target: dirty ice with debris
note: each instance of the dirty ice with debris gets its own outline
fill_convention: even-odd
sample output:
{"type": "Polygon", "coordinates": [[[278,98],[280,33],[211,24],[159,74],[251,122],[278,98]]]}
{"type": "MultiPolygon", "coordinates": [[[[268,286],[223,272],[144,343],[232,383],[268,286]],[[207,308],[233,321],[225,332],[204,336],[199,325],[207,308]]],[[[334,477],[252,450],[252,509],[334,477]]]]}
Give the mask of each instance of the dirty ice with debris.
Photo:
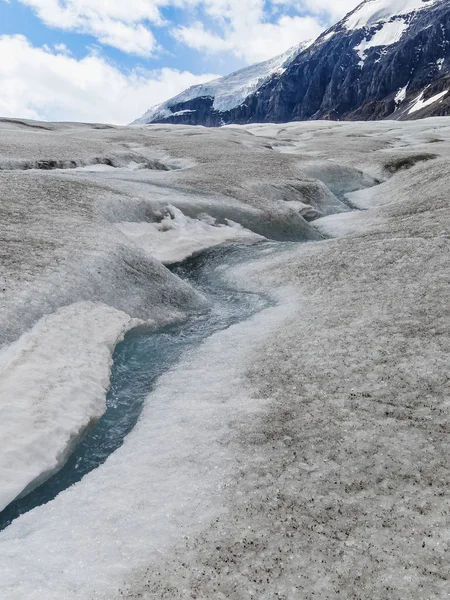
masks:
{"type": "Polygon", "coordinates": [[[0,597],[9,600],[215,599],[444,598],[448,592],[449,406],[448,358],[450,349],[449,252],[450,120],[444,118],[410,122],[347,123],[315,122],[239,126],[211,129],[164,125],[121,127],[0,120],[1,273],[0,424],[0,597]]]}

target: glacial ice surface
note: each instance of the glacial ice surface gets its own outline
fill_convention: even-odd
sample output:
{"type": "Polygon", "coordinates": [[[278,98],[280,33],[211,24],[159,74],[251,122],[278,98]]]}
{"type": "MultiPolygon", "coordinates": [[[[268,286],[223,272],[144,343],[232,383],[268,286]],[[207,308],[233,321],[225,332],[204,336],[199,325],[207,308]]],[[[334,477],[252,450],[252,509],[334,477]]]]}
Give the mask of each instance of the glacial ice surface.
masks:
{"type": "Polygon", "coordinates": [[[179,262],[200,251],[225,242],[263,239],[259,235],[246,229],[230,220],[223,224],[217,224],[214,219],[207,215],[200,215],[200,218],[194,219],[183,214],[183,212],[174,206],[168,205],[167,212],[161,221],[153,223],[134,222],[124,222],[115,224],[117,228],[155,258],[165,264],[171,264],[179,262]]]}
{"type": "MultiPolygon", "coordinates": [[[[448,357],[450,350],[448,280],[450,120],[445,118],[415,122],[263,124],[210,131],[202,128],[156,127],[106,130],[74,129],[71,134],[114,143],[148,145],[152,152],[191,162],[179,170],[101,173],[0,173],[0,183],[10,192],[2,206],[9,260],[2,300],[24,316],[29,305],[13,303],[28,283],[44,285],[55,270],[55,252],[59,274],[82,259],[92,270],[78,269],[73,276],[70,304],[80,300],[81,290],[115,310],[128,305],[130,319],[189,312],[200,304],[198,295],[116,229],[116,223],[158,223],[170,203],[194,220],[201,214],[234,221],[260,235],[264,225],[279,239],[300,227],[304,244],[286,246],[226,273],[235,286],[271,296],[277,305],[208,339],[159,380],[158,388],[148,398],[140,420],[121,448],[101,466],[51,502],[25,514],[0,534],[0,594],[9,600],[133,599],[242,598],[357,598],[442,599],[448,592],[448,505],[450,485],[448,423],[448,357]],[[312,188],[330,201],[313,179],[326,185],[337,201],[363,209],[330,216],[317,208],[319,219],[308,223],[301,214],[312,188]],[[36,251],[19,255],[12,250],[27,241],[36,251]],[[28,240],[18,238],[19,225],[27,218],[28,240]],[[145,295],[145,282],[151,282],[152,296],[145,295]]],[[[46,310],[38,293],[33,314],[16,333],[24,334],[46,313],[56,313],[62,307],[57,286],[47,289],[46,310]]],[[[47,132],[39,147],[43,157],[55,142],[47,132]]]]}
{"type": "Polygon", "coordinates": [[[297,236],[298,226],[307,237],[318,237],[289,199],[304,198],[300,187],[265,196],[246,190],[249,170],[267,160],[274,166],[266,175],[268,190],[282,172],[292,177],[292,160],[280,158],[248,134],[229,131],[221,135],[222,143],[204,133],[202,144],[189,139],[188,131],[134,129],[2,120],[0,146],[0,179],[2,231],[2,268],[0,272],[0,322],[4,360],[0,401],[4,422],[9,432],[0,451],[4,481],[1,508],[58,470],[81,435],[104,411],[111,355],[116,341],[137,319],[161,325],[182,318],[206,305],[200,293],[160,264],[181,261],[192,254],[224,242],[262,239],[259,230],[284,236],[284,227],[297,236]],[[229,178],[228,166],[223,160],[231,146],[236,161],[231,189],[224,191],[221,181],[229,178]],[[137,158],[130,169],[129,157],[137,158]],[[212,169],[216,180],[208,180],[212,169]]]}

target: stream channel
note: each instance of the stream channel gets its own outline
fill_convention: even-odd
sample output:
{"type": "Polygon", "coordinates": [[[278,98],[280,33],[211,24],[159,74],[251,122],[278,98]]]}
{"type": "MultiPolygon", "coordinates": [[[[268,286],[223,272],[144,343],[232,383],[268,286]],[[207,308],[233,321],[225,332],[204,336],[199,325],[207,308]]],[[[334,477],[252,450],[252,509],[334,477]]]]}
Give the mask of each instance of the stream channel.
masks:
{"type": "Polygon", "coordinates": [[[151,402],[151,393],[161,375],[176,364],[183,352],[189,351],[216,332],[248,318],[272,304],[271,300],[265,296],[236,289],[224,277],[227,271],[235,265],[285,250],[292,247],[293,242],[264,241],[250,244],[229,244],[210,249],[171,267],[172,271],[197,289],[208,299],[209,309],[190,316],[188,320],[157,329],[142,327],[131,330],[117,346],[114,353],[110,387],[107,397],[107,410],[102,417],[80,442],[63,467],[46,481],[25,496],[15,500],[0,513],[0,532],[21,515],[52,500],[62,491],[81,480],[85,475],[105,462],[109,455],[116,451],[136,424],[146,400],[151,402]]]}

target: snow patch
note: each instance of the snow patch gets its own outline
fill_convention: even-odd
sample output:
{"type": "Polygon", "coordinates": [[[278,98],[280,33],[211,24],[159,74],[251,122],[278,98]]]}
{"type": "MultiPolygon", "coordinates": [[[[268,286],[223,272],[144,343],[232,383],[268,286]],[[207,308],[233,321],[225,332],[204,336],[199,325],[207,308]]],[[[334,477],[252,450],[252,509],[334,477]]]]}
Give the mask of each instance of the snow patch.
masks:
{"type": "Polygon", "coordinates": [[[169,205],[166,214],[162,220],[156,223],[128,222],[117,223],[116,227],[130,239],[158,260],[166,264],[171,264],[182,261],[195,253],[228,241],[235,241],[249,239],[264,239],[259,235],[246,229],[237,223],[226,219],[226,224],[216,224],[216,220],[207,215],[203,215],[196,219],[187,216],[178,208],[169,205]]]}
{"type": "Polygon", "coordinates": [[[318,219],[314,221],[314,225],[321,233],[334,238],[344,237],[355,232],[355,224],[360,216],[360,212],[347,212],[349,213],[344,213],[329,215],[318,219]]]}
{"type": "Polygon", "coordinates": [[[320,38],[320,42],[324,43],[325,42],[332,38],[335,34],[336,32],[333,30],[331,30],[331,31],[324,35],[320,38]]]}
{"type": "Polygon", "coordinates": [[[354,49],[360,57],[361,61],[358,65],[363,66],[365,61],[367,50],[372,47],[387,46],[391,45],[399,41],[409,26],[402,19],[397,19],[386,23],[368,39],[366,38],[357,46],[354,49]]]}
{"type": "Polygon", "coordinates": [[[195,110],[187,109],[183,110],[181,110],[173,113],[169,116],[179,116],[191,113],[196,112],[195,110]]]}
{"type": "Polygon", "coordinates": [[[398,105],[402,103],[405,100],[406,96],[407,89],[409,84],[407,84],[407,85],[400,89],[398,91],[394,99],[396,105],[398,105]]]}
{"type": "Polygon", "coordinates": [[[447,95],[449,90],[447,90],[442,92],[435,95],[427,100],[423,100],[424,92],[421,93],[414,101],[414,103],[410,109],[409,108],[408,114],[412,114],[419,111],[424,108],[433,104],[438,101],[442,99],[447,95]]]}
{"type": "Polygon", "coordinates": [[[114,347],[127,331],[140,323],[126,314],[103,304],[84,302],[70,305],[42,318],[30,331],[22,335],[17,341],[0,352],[0,378],[2,382],[0,401],[1,414],[0,435],[2,442],[0,449],[0,511],[16,498],[46,479],[63,465],[75,443],[90,424],[101,417],[106,407],[105,401],[109,382],[109,374],[114,347]]]}

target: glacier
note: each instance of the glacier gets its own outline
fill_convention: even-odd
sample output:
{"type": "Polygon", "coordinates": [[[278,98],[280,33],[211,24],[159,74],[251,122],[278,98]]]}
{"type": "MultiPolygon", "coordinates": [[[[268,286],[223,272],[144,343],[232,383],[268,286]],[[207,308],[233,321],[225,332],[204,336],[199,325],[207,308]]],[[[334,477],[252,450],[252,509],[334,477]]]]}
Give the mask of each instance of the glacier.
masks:
{"type": "Polygon", "coordinates": [[[249,244],[248,260],[215,264],[212,271],[233,289],[270,300],[260,311],[217,332],[188,350],[162,375],[146,400],[137,425],[108,460],[51,501],[20,516],[0,534],[0,594],[9,600],[155,598],[229,598],[396,597],[404,599],[442,598],[447,593],[448,489],[448,352],[450,347],[448,281],[450,119],[442,118],[411,122],[258,124],[217,129],[161,125],[124,128],[0,121],[0,189],[2,193],[1,380],[0,407],[22,435],[31,425],[30,409],[37,401],[43,419],[39,446],[19,446],[20,434],[0,450],[0,465],[7,465],[11,450],[20,479],[4,503],[61,463],[41,460],[43,452],[62,458],[69,448],[62,424],[77,432],[102,413],[114,346],[126,330],[142,322],[175,326],[209,307],[199,288],[162,265],[193,256],[206,261],[218,242],[249,244]],[[84,168],[48,167],[59,156],[84,168]],[[128,169],[130,152],[134,161],[145,167],[128,169]],[[30,453],[36,468],[26,472],[30,453]]]}
{"type": "Polygon", "coordinates": [[[168,101],[151,108],[141,117],[132,124],[143,124],[173,116],[196,112],[192,110],[171,110],[176,105],[196,98],[207,97],[213,98],[213,108],[218,111],[227,111],[243,103],[248,96],[255,92],[267,82],[273,76],[282,74],[289,63],[300,53],[311,45],[313,41],[306,41],[293,47],[269,60],[246,67],[238,71],[205,84],[193,86],[168,101]]]}

